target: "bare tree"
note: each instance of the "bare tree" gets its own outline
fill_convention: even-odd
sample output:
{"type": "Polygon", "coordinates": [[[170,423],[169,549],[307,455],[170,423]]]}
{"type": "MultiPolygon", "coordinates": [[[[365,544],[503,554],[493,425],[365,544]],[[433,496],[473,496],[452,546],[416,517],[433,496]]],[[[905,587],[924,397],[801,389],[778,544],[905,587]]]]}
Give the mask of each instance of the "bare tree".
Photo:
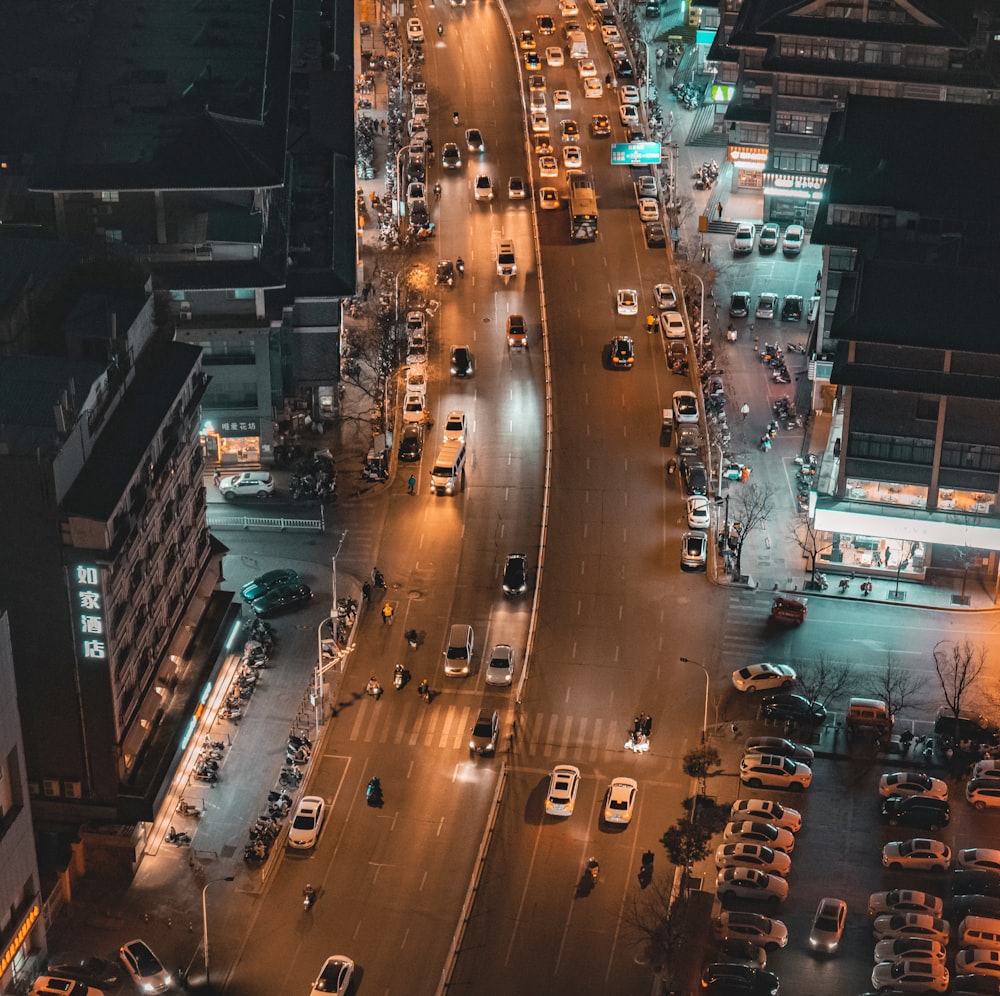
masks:
{"type": "Polygon", "coordinates": [[[963,641],[939,641],[935,646],[932,653],[936,671],[947,707],[954,717],[956,722],[970,694],[975,691],[977,684],[986,664],[986,646],[976,647],[967,639],[963,641]]]}
{"type": "Polygon", "coordinates": [[[665,991],[676,991],[682,983],[682,973],[687,963],[684,952],[690,940],[693,920],[689,913],[689,899],[686,893],[674,894],[670,884],[653,881],[650,886],[628,904],[624,912],[625,921],[641,947],[646,960],[655,973],[662,973],[665,991]]]}
{"type": "Polygon", "coordinates": [[[962,605],[967,604],[967,597],[966,593],[969,571],[980,563],[982,556],[982,552],[967,546],[956,546],[952,548],[954,560],[962,570],[962,586],[959,598],[962,605]]]}
{"type": "Polygon", "coordinates": [[[764,524],[773,508],[774,492],[770,485],[760,485],[750,483],[735,491],[730,500],[730,520],[738,537],[734,550],[735,558],[734,577],[738,579],[742,577],[741,557],[744,545],[749,535],[757,528],[764,524]]]}
{"type": "Polygon", "coordinates": [[[883,700],[887,705],[890,715],[897,716],[910,705],[923,705],[924,699],[919,695],[924,683],[923,675],[902,667],[890,651],[886,655],[884,666],[881,671],[871,675],[871,684],[868,690],[873,697],[883,700]]]}
{"type": "Polygon", "coordinates": [[[815,584],[816,578],[816,563],[820,554],[827,553],[832,550],[832,542],[822,542],[812,519],[804,515],[791,527],[790,536],[802,551],[804,555],[809,561],[810,580],[815,584]]]}
{"type": "Polygon", "coordinates": [[[835,662],[828,659],[821,653],[816,660],[798,663],[796,669],[798,682],[803,695],[812,702],[825,704],[839,697],[848,687],[853,679],[849,664],[842,662],[835,662]]]}

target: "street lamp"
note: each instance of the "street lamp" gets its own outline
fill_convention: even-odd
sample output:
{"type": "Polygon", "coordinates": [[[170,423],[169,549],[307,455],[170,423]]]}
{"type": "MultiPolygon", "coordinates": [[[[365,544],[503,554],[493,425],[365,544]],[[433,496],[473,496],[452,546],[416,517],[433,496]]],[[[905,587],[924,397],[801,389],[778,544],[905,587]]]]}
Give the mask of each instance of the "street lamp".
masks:
{"type": "Polygon", "coordinates": [[[230,875],[223,878],[214,879],[207,882],[202,890],[203,937],[203,947],[206,989],[210,987],[209,960],[209,941],[206,896],[207,890],[210,885],[222,882],[230,882],[234,881],[235,876],[230,875]]]}
{"type": "Polygon", "coordinates": [[[710,680],[707,668],[699,662],[680,656],[679,660],[684,663],[692,664],[702,669],[705,675],[705,690],[703,720],[701,743],[705,743],[707,739],[707,725],[709,694],[709,684],[710,680]]]}
{"type": "Polygon", "coordinates": [[[328,617],[321,619],[317,627],[317,661],[314,678],[315,686],[313,698],[315,731],[319,732],[320,722],[323,712],[323,686],[322,677],[326,670],[337,665],[343,657],[343,652],[336,645],[338,610],[337,583],[337,558],[347,535],[346,529],[342,534],[337,548],[331,558],[331,606],[328,617]],[[327,624],[330,628],[330,638],[324,641],[323,628],[327,624]]]}

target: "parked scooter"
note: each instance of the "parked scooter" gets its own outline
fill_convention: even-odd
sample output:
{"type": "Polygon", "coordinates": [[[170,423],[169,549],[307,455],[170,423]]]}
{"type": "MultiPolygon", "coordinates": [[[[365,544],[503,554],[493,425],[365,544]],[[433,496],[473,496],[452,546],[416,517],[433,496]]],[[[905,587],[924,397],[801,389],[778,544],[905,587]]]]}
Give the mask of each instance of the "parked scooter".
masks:
{"type": "Polygon", "coordinates": [[[168,831],[164,839],[167,843],[173,844],[177,846],[183,846],[191,843],[191,836],[183,831],[176,831],[174,827],[170,826],[168,831]]]}
{"type": "Polygon", "coordinates": [[[182,798],[178,803],[175,811],[182,815],[196,818],[201,817],[203,810],[194,805],[189,803],[182,798]]]}

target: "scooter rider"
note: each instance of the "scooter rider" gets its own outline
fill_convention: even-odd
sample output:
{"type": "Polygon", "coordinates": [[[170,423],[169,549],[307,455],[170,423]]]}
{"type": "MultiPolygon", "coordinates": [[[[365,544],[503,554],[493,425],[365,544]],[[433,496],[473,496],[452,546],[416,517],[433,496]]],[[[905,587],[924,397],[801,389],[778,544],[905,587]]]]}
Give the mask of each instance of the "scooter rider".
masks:
{"type": "Polygon", "coordinates": [[[464,277],[464,272],[465,266],[464,261],[462,257],[458,257],[456,260],[456,267],[459,275],[464,277]]]}
{"type": "Polygon", "coordinates": [[[307,884],[302,892],[304,905],[307,910],[311,908],[315,901],[316,897],[316,890],[309,884],[307,884]]]}
{"type": "Polygon", "coordinates": [[[442,37],[444,32],[444,26],[440,21],[437,25],[437,32],[440,37],[442,37]]]}

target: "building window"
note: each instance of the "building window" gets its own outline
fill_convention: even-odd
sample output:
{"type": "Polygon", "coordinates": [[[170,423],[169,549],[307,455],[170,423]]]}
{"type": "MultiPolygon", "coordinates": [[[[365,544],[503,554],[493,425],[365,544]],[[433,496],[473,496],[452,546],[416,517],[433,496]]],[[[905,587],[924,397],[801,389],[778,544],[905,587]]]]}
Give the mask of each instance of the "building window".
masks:
{"type": "Polygon", "coordinates": [[[107,203],[118,203],[120,199],[119,192],[117,191],[101,191],[100,196],[101,201],[107,203]]]}
{"type": "Polygon", "coordinates": [[[939,410],[939,398],[935,396],[921,396],[917,398],[915,416],[917,420],[937,422],[939,410]]]}
{"type": "Polygon", "coordinates": [[[233,300],[255,300],[256,292],[254,288],[236,288],[231,292],[233,300]]]}
{"type": "Polygon", "coordinates": [[[61,795],[61,789],[60,782],[55,779],[48,779],[46,778],[42,780],[43,795],[47,798],[59,798],[61,795]]]}

